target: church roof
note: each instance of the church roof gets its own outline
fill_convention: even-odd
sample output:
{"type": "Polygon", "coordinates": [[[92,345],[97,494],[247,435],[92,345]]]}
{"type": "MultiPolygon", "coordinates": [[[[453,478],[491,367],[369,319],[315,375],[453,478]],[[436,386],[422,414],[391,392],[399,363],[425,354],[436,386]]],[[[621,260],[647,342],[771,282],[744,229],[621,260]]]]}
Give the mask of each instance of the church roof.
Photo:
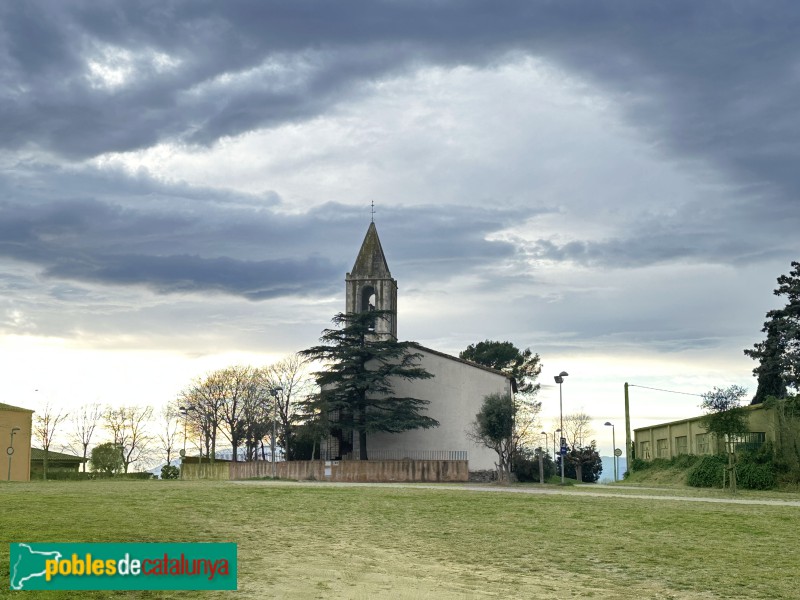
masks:
{"type": "Polygon", "coordinates": [[[369,227],[355,262],[354,266],[350,275],[354,277],[385,278],[391,278],[391,276],[374,222],[369,227]]]}
{"type": "Polygon", "coordinates": [[[502,371],[454,356],[423,346],[415,342],[406,342],[411,346],[420,350],[457,362],[504,377],[511,381],[513,392],[517,393],[517,382],[512,376],[502,371]]]}

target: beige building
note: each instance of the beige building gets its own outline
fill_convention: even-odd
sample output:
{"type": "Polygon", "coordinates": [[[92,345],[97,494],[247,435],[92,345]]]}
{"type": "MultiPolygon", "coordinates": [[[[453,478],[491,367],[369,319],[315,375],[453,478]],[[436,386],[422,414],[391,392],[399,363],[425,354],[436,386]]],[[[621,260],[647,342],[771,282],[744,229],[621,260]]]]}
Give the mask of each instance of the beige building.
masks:
{"type": "MultiPolygon", "coordinates": [[[[371,459],[396,459],[469,460],[469,470],[490,470],[496,468],[497,453],[468,439],[466,432],[481,407],[484,397],[492,393],[510,394],[516,391],[516,381],[504,373],[412,343],[412,350],[421,355],[420,365],[435,376],[429,379],[393,381],[394,393],[399,397],[413,397],[429,401],[425,414],[437,420],[441,425],[431,429],[417,429],[395,434],[373,433],[368,436],[368,454],[371,459]]],[[[375,225],[371,223],[352,270],[346,277],[346,312],[351,313],[374,309],[397,311],[397,283],[391,276],[375,225]]],[[[321,457],[332,459],[358,457],[358,435],[353,435],[353,452],[343,457],[339,451],[337,439],[331,437],[323,442],[321,457]]],[[[376,327],[376,335],[397,338],[397,313],[395,318],[376,327]]]]}
{"type": "Polygon", "coordinates": [[[0,463],[0,481],[30,481],[32,423],[32,416],[34,411],[23,408],[0,403],[0,448],[4,449],[1,456],[5,458],[0,463]]]}
{"type": "MultiPolygon", "coordinates": [[[[634,432],[635,457],[646,460],[660,458],[669,459],[684,454],[703,455],[724,451],[716,437],[705,430],[701,423],[702,416],[635,429],[634,432]]],[[[756,448],[767,441],[774,441],[774,412],[763,408],[763,404],[746,407],[749,413],[749,426],[750,432],[736,441],[738,448],[756,448]]]]}

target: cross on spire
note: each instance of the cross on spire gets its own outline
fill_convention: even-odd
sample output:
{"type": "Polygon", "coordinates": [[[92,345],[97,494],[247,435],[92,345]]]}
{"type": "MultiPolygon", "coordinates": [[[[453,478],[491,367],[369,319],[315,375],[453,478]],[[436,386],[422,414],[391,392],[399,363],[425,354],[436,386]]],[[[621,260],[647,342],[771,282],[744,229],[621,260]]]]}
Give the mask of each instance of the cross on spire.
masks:
{"type": "Polygon", "coordinates": [[[371,222],[374,223],[374,216],[375,212],[374,207],[374,201],[371,201],[371,222]]]}

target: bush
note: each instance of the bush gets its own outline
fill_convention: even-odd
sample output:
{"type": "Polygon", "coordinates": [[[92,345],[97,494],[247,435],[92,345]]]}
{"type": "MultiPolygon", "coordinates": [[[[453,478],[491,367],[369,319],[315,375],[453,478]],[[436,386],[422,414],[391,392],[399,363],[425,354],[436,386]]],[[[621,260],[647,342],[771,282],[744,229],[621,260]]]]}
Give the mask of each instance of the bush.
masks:
{"type": "Polygon", "coordinates": [[[700,457],[696,455],[690,454],[684,454],[674,457],[671,461],[674,467],[682,469],[687,469],[694,466],[700,459],[700,457]]]}
{"type": "Polygon", "coordinates": [[[161,469],[161,479],[167,480],[168,479],[178,479],[180,476],[180,470],[178,467],[166,464],[161,469]]]}
{"type": "MultiPolygon", "coordinates": [[[[92,473],[87,473],[70,470],[56,470],[48,469],[47,479],[52,481],[59,480],[66,480],[71,481],[92,479],[91,478],[92,473]]],[[[31,470],[31,480],[39,479],[43,479],[43,474],[42,470],[31,470]]]]}
{"type": "Polygon", "coordinates": [[[723,479],[723,471],[727,464],[726,458],[721,455],[708,455],[702,457],[688,472],[686,481],[687,485],[695,487],[722,487],[723,479]]]}
{"type": "Polygon", "coordinates": [[[629,469],[632,471],[642,471],[647,469],[651,466],[649,461],[644,460],[639,458],[633,458],[630,465],[629,469]]]}
{"type": "MultiPolygon", "coordinates": [[[[539,482],[539,460],[536,452],[526,448],[514,456],[512,471],[519,482],[539,482]]],[[[555,474],[555,464],[548,454],[545,454],[543,463],[545,481],[555,474]]]]}
{"type": "Polygon", "coordinates": [[[131,473],[122,473],[115,476],[115,478],[127,479],[142,480],[146,480],[155,478],[155,475],[149,472],[135,472],[131,473]]]}
{"type": "Polygon", "coordinates": [[[777,482],[775,472],[771,464],[767,464],[752,462],[744,462],[737,466],[737,479],[738,485],[745,489],[764,490],[774,488],[777,482]]]}

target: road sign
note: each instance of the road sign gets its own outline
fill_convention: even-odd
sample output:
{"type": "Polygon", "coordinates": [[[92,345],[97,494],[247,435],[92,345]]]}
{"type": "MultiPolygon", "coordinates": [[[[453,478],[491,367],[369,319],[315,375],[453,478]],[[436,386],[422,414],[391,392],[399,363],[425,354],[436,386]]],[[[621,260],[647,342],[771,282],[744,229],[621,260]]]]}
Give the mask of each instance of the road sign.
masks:
{"type": "Polygon", "coordinates": [[[614,451],[614,455],[617,457],[620,457],[622,454],[622,450],[618,448],[617,447],[614,451]]]}

